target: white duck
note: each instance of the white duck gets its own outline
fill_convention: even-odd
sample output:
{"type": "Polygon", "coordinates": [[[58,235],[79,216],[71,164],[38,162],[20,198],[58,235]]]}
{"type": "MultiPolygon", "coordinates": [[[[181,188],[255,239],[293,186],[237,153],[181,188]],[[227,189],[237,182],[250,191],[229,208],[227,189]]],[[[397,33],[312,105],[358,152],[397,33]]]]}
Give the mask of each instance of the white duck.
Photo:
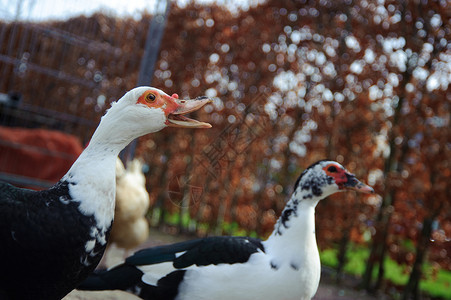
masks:
{"type": "Polygon", "coordinates": [[[191,100],[179,100],[176,94],[170,96],[160,90],[149,87],[138,87],[128,92],[112,106],[102,118],[89,144],[63,178],[48,190],[36,191],[18,188],[0,181],[0,299],[61,299],[89,275],[97,265],[105,249],[113,218],[115,206],[115,173],[116,159],[120,151],[134,139],[146,134],[158,131],[168,126],[192,128],[208,128],[212,125],[184,117],[183,114],[199,109],[210,100],[203,98],[197,101],[191,100]]]}
{"type": "Polygon", "coordinates": [[[112,289],[128,289],[145,299],[165,299],[186,300],[190,299],[219,300],[223,299],[248,300],[260,299],[271,300],[301,300],[311,299],[316,292],[320,278],[320,260],[315,235],[315,208],[320,200],[334,193],[350,189],[365,193],[372,193],[374,189],[361,183],[339,163],[332,161],[319,161],[308,168],[302,173],[296,182],[293,193],[275,227],[273,232],[267,240],[263,241],[254,238],[236,237],[211,237],[141,250],[126,259],[125,263],[105,272],[92,275],[78,288],[91,290],[112,289]]]}

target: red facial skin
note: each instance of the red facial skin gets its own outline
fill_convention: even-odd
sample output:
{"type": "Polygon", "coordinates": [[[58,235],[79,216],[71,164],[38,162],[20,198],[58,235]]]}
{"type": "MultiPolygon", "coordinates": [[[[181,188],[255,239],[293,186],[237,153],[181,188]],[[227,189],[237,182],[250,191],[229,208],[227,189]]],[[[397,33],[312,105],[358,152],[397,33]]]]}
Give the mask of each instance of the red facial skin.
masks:
{"type": "Polygon", "coordinates": [[[326,174],[329,176],[333,177],[335,181],[335,182],[340,188],[341,189],[343,184],[345,184],[348,180],[346,174],[352,175],[352,174],[342,167],[336,164],[331,163],[322,169],[326,172],[326,174]],[[333,173],[329,170],[331,167],[335,167],[335,171],[333,173]]]}
{"type": "Polygon", "coordinates": [[[180,106],[177,102],[178,96],[177,94],[173,94],[172,97],[164,94],[160,94],[157,90],[147,90],[138,98],[137,103],[143,104],[151,108],[162,108],[166,116],[173,112],[180,106]]]}
{"type": "Polygon", "coordinates": [[[364,184],[356,179],[354,174],[351,173],[344,168],[336,164],[332,163],[323,168],[327,175],[333,178],[335,182],[338,186],[340,190],[348,189],[357,191],[358,192],[365,193],[369,194],[374,192],[373,188],[364,184]]]}

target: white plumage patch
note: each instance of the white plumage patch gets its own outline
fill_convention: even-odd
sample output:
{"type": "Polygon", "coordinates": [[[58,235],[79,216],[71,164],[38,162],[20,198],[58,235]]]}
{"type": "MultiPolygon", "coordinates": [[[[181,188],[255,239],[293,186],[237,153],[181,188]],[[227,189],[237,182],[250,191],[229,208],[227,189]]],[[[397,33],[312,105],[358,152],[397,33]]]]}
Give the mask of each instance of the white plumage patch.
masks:
{"type": "Polygon", "coordinates": [[[179,252],[175,254],[176,259],[177,258],[181,256],[187,252],[185,251],[181,251],[183,252],[179,252]]]}
{"type": "Polygon", "coordinates": [[[59,199],[61,203],[66,205],[70,203],[70,198],[69,198],[66,196],[60,196],[59,199]]]}
{"type": "Polygon", "coordinates": [[[152,285],[157,285],[158,280],[170,273],[176,270],[173,266],[171,262],[164,262],[166,263],[162,263],[153,265],[149,265],[139,266],[138,269],[140,269],[144,274],[142,277],[142,281],[147,284],[152,285]]]}
{"type": "Polygon", "coordinates": [[[106,236],[106,232],[104,231],[99,231],[96,227],[92,227],[91,230],[91,237],[95,239],[94,242],[97,242],[101,244],[101,245],[105,245],[107,243],[106,236]]]}
{"type": "Polygon", "coordinates": [[[88,240],[90,241],[86,242],[85,246],[85,250],[88,254],[89,253],[94,249],[96,242],[96,240],[94,239],[92,240],[88,240]]]}

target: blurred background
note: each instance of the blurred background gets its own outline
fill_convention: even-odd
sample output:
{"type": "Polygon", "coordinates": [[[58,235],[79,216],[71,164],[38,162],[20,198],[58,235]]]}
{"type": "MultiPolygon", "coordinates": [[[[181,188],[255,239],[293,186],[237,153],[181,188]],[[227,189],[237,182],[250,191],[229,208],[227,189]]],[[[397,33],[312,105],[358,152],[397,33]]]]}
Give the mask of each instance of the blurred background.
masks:
{"type": "Polygon", "coordinates": [[[121,156],[126,166],[133,157],[142,160],[150,204],[146,218],[150,226],[174,235],[206,236],[214,234],[268,236],[302,170],[319,159],[328,158],[339,162],[376,190],[377,195],[367,196],[345,193],[324,199],[317,207],[316,232],[323,264],[333,268],[337,282],[354,274],[360,288],[370,291],[381,291],[393,299],[418,299],[421,294],[432,299],[451,299],[451,144],[450,121],[451,41],[450,1],[352,0],[246,1],[78,1],[73,3],[50,0],[0,0],[0,179],[31,188],[45,188],[56,182],[67,170],[88,142],[102,115],[112,102],[137,85],[150,85],[185,98],[205,95],[215,100],[194,116],[213,125],[209,130],[168,129],[136,140],[121,156]]]}

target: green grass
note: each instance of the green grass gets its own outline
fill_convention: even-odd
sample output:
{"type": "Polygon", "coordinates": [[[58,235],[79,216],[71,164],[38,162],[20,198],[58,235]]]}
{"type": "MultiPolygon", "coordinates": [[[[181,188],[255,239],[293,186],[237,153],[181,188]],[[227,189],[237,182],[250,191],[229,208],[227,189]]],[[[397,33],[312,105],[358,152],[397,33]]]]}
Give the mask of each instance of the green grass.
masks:
{"type": "Polygon", "coordinates": [[[406,266],[397,264],[395,261],[389,258],[386,258],[384,262],[385,266],[385,271],[384,278],[394,283],[394,284],[402,286],[407,284],[409,277],[409,272],[406,272],[406,266]]]}
{"type": "Polygon", "coordinates": [[[424,272],[426,276],[426,279],[420,282],[420,289],[426,292],[430,295],[434,297],[440,297],[444,299],[451,299],[451,271],[439,270],[436,278],[432,278],[434,277],[427,271],[432,269],[426,265],[424,268],[424,272]]]}
{"type": "Polygon", "coordinates": [[[338,264],[337,255],[338,251],[335,249],[327,249],[320,251],[320,255],[321,263],[324,265],[335,268],[338,264]]]}
{"type": "MultiPolygon", "coordinates": [[[[223,222],[222,226],[222,230],[225,235],[237,236],[241,236],[258,237],[257,233],[254,231],[249,232],[241,228],[237,222],[223,222]]],[[[181,224],[183,228],[188,228],[195,224],[200,230],[208,231],[210,227],[207,223],[199,223],[192,219],[188,213],[182,215],[181,220],[181,224]]],[[[169,225],[174,226],[178,226],[180,221],[180,215],[177,211],[177,213],[168,214],[170,213],[165,214],[164,222],[169,225]]]]}
{"type": "MultiPolygon", "coordinates": [[[[430,264],[425,264],[423,268],[424,271],[423,275],[424,279],[420,283],[420,289],[424,292],[434,297],[438,297],[444,299],[451,300],[451,271],[439,270],[435,277],[432,275],[430,270],[432,269],[430,264]]],[[[343,269],[346,273],[358,276],[362,276],[365,270],[367,259],[369,255],[369,249],[357,246],[350,246],[347,255],[347,263],[343,269]]],[[[404,265],[400,265],[390,258],[386,258],[384,262],[385,270],[385,279],[397,285],[402,286],[407,283],[409,276],[409,272],[406,271],[407,267],[404,265]]],[[[326,249],[321,251],[320,250],[321,264],[335,268],[338,264],[337,256],[338,250],[336,249],[326,249]]]]}
{"type": "Polygon", "coordinates": [[[346,255],[347,261],[347,263],[344,268],[344,271],[351,274],[356,275],[360,275],[364,273],[366,266],[367,259],[369,255],[369,252],[364,249],[360,247],[349,247],[349,249],[346,255]]]}
{"type": "Polygon", "coordinates": [[[167,213],[166,212],[164,220],[166,224],[172,225],[174,226],[179,224],[180,218],[180,214],[176,213],[171,214],[167,213]]]}

